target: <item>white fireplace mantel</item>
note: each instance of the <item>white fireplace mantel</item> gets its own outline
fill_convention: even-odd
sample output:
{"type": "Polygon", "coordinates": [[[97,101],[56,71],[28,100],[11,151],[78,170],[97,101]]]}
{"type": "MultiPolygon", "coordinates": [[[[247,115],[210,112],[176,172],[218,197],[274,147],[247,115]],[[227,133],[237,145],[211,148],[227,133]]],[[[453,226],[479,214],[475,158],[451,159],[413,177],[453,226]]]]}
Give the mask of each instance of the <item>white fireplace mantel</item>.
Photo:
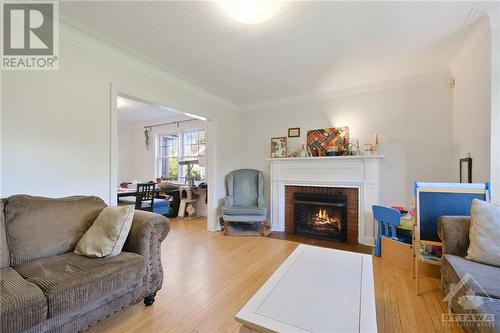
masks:
{"type": "Polygon", "coordinates": [[[325,157],[281,158],[267,159],[271,164],[271,194],[270,215],[272,231],[285,231],[285,186],[289,185],[296,186],[308,186],[354,188],[358,188],[358,207],[359,211],[358,218],[358,243],[374,246],[374,229],[372,210],[372,205],[379,203],[379,193],[380,179],[379,172],[382,155],[373,156],[347,156],[325,157]]]}

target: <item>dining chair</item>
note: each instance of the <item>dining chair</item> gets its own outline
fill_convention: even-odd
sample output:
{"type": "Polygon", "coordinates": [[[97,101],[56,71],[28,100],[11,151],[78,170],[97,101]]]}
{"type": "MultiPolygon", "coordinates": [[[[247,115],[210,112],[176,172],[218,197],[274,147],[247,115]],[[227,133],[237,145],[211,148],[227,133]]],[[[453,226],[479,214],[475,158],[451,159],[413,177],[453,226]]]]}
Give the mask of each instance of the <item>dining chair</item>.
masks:
{"type": "Polygon", "coordinates": [[[137,191],[135,201],[135,209],[149,211],[153,211],[155,196],[155,189],[156,183],[137,183],[137,191]]]}

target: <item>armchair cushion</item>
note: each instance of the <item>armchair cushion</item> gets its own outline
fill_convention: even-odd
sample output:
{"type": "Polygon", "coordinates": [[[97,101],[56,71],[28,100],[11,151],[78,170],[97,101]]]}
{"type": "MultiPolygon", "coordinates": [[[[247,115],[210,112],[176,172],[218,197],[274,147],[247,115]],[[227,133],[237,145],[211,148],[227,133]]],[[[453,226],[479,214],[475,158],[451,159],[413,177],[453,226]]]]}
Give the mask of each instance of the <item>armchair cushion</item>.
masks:
{"type": "Polygon", "coordinates": [[[247,206],[249,207],[241,206],[234,206],[230,207],[223,207],[223,214],[226,215],[256,215],[265,216],[266,214],[266,209],[264,208],[260,208],[256,206],[247,206]]]}

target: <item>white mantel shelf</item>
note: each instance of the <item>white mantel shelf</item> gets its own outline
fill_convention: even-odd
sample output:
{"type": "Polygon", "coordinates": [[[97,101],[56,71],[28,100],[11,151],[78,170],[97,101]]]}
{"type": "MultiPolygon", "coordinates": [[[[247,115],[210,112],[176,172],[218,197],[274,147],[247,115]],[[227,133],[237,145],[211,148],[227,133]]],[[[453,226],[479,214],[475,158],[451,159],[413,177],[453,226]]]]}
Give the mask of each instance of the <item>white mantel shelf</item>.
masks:
{"type": "Polygon", "coordinates": [[[380,165],[384,155],[358,155],[354,156],[299,157],[295,158],[269,158],[271,171],[271,191],[270,214],[272,231],[285,231],[285,186],[310,186],[321,187],[358,188],[358,243],[374,246],[374,227],[372,211],[372,205],[379,204],[380,170],[380,165]]]}
{"type": "Polygon", "coordinates": [[[332,156],[310,157],[298,157],[276,158],[268,158],[265,160],[273,162],[278,161],[294,161],[296,160],[301,161],[305,161],[312,160],[310,161],[331,160],[364,160],[383,159],[384,155],[353,155],[349,156],[332,156]]]}

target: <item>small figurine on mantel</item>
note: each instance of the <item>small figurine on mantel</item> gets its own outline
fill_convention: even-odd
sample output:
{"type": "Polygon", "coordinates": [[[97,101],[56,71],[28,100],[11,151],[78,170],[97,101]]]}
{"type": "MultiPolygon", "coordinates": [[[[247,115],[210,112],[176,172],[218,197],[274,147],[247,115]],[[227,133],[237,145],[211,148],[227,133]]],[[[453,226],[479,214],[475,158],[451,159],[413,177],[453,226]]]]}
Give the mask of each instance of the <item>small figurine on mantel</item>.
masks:
{"type": "Polygon", "coordinates": [[[371,145],[371,154],[373,155],[377,155],[378,151],[378,143],[379,145],[378,137],[377,133],[375,133],[372,144],[371,145]]]}

